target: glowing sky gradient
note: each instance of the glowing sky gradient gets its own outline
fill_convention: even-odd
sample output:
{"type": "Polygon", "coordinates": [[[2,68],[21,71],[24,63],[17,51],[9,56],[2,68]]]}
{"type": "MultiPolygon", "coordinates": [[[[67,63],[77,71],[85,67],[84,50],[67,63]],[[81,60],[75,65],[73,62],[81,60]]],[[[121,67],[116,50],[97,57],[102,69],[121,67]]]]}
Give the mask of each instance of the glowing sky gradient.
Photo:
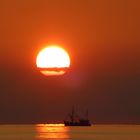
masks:
{"type": "Polygon", "coordinates": [[[139,9],[140,1],[138,0],[65,0],[4,0],[0,2],[0,123],[29,123],[34,122],[36,123],[48,121],[56,121],[63,120],[74,104],[81,114],[88,108],[91,120],[95,123],[140,123],[140,43],[140,7],[139,9]],[[36,57],[38,52],[43,46],[50,44],[57,44],[66,48],[70,54],[71,58],[71,67],[65,75],[58,77],[44,77],[36,68],[36,57]]]}

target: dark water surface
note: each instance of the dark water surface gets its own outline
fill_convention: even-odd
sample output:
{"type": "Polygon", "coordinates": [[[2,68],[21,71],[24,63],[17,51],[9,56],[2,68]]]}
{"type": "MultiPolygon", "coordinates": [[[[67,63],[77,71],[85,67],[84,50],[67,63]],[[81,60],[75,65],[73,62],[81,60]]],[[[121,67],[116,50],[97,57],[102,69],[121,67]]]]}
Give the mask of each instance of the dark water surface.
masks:
{"type": "Polygon", "coordinates": [[[94,125],[90,127],[66,127],[61,124],[50,125],[46,124],[38,124],[36,125],[0,125],[0,140],[140,140],[140,125],[94,125]]]}

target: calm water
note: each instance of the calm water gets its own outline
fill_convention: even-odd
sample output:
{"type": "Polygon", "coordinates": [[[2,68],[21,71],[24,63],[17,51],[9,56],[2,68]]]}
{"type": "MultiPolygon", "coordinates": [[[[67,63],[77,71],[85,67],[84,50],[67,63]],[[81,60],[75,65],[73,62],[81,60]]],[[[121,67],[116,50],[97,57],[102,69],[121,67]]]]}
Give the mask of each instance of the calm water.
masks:
{"type": "Polygon", "coordinates": [[[94,125],[91,127],[65,127],[61,125],[43,125],[40,124],[36,125],[0,125],[0,140],[140,140],[140,125],[94,125]]]}

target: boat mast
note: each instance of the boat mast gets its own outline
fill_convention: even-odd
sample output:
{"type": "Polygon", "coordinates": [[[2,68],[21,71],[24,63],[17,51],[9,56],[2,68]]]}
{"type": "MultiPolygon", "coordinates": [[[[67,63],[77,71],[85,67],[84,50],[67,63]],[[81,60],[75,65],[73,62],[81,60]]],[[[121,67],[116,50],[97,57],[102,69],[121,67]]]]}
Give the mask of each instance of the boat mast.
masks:
{"type": "Polygon", "coordinates": [[[86,111],[86,118],[88,121],[88,108],[86,111]]]}
{"type": "Polygon", "coordinates": [[[75,114],[74,109],[74,105],[72,108],[72,112],[70,116],[72,122],[74,122],[74,114],[75,116],[74,112],[75,114]]]}

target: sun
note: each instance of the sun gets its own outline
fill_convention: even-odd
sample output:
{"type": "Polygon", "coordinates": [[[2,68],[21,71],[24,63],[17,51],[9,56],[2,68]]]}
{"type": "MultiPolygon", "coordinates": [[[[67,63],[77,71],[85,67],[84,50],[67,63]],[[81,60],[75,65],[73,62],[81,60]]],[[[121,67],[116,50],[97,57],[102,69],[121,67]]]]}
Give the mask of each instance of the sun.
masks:
{"type": "Polygon", "coordinates": [[[54,46],[55,45],[51,46],[48,46],[41,50],[38,54],[36,59],[36,63],[37,67],[40,71],[43,74],[47,76],[59,75],[63,75],[70,66],[70,59],[69,55],[63,48],[59,46],[54,46]]]}

